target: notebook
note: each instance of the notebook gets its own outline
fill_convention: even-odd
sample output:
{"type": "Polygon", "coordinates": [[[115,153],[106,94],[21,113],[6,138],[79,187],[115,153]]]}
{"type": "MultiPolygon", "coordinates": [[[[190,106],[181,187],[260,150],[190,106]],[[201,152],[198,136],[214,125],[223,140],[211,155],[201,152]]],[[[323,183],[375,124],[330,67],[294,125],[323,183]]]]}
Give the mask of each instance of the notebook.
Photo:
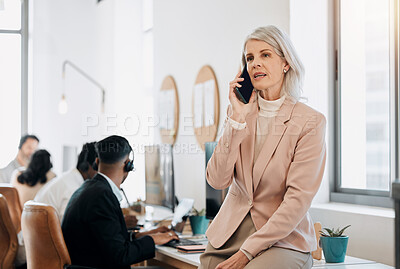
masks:
{"type": "Polygon", "coordinates": [[[179,252],[186,253],[203,253],[205,251],[206,247],[206,245],[205,245],[199,244],[201,245],[194,245],[182,246],[178,246],[177,249],[179,252]]]}

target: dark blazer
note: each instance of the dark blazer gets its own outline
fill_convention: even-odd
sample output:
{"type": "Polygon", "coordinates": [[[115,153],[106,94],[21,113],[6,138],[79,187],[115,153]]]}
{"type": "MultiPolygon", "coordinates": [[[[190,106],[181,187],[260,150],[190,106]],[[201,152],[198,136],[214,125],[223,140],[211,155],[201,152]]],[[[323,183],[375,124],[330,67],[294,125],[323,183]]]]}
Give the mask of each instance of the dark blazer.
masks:
{"type": "Polygon", "coordinates": [[[155,256],[155,245],[153,239],[148,236],[130,241],[130,236],[127,230],[125,221],[120,206],[119,202],[106,179],[100,175],[96,175],[93,179],[87,180],[84,183],[72,196],[67,206],[62,223],[62,229],[64,237],[73,265],[77,265],[90,266],[100,268],[130,268],[130,265],[153,257],[155,256]]]}

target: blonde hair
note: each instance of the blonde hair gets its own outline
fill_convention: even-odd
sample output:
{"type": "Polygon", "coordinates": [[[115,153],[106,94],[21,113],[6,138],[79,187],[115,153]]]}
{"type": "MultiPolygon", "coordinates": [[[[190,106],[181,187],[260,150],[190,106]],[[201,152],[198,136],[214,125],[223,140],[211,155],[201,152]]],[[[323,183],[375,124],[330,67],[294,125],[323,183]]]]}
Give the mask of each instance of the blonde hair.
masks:
{"type": "Polygon", "coordinates": [[[260,27],[254,30],[251,34],[247,36],[244,45],[242,57],[242,63],[244,67],[246,64],[245,51],[247,42],[250,40],[258,40],[263,41],[267,43],[274,48],[275,53],[288,63],[290,66],[290,68],[285,75],[281,91],[281,96],[286,95],[287,97],[291,97],[297,101],[301,96],[305,70],[303,65],[296,52],[287,34],[275,26],[270,25],[265,27],[260,27]]]}

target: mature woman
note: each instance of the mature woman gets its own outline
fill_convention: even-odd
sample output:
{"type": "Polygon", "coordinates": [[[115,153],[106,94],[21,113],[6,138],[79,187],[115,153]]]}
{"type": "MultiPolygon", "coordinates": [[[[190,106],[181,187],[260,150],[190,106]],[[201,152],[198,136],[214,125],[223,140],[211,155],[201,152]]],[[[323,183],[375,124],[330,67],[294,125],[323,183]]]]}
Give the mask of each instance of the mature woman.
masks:
{"type": "Polygon", "coordinates": [[[231,107],[229,111],[224,132],[207,167],[207,179],[210,185],[217,189],[231,187],[224,203],[207,231],[209,242],[206,251],[201,257],[201,264],[199,268],[312,268],[312,259],[310,252],[317,248],[314,229],[308,210],[322,180],[326,158],[325,139],[325,119],[323,115],[299,101],[304,73],[304,69],[287,35],[274,26],[260,27],[249,35],[245,41],[243,56],[243,65],[247,65],[247,69],[255,89],[248,104],[239,101],[234,92],[235,87],[241,87],[240,72],[230,84],[229,97],[231,107]]]}
{"type": "Polygon", "coordinates": [[[55,174],[51,171],[52,165],[49,152],[45,150],[37,150],[32,156],[32,158],[26,170],[19,172],[13,176],[11,183],[17,190],[19,195],[21,206],[23,206],[25,202],[29,200],[33,200],[37,192],[42,188],[45,183],[55,177],[55,174]]]}

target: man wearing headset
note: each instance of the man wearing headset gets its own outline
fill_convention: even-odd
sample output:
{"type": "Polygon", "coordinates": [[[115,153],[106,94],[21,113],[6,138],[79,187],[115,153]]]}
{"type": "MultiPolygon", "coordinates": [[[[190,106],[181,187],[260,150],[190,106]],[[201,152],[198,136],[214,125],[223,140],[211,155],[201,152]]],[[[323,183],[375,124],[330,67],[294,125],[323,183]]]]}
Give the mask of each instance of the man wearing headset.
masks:
{"type": "Polygon", "coordinates": [[[130,268],[131,264],[137,263],[155,256],[155,245],[164,244],[173,239],[179,239],[175,233],[164,227],[152,231],[152,233],[132,235],[128,233],[120,205],[122,198],[120,187],[127,177],[128,173],[134,169],[133,161],[129,158],[132,148],[124,137],[114,135],[106,138],[96,143],[95,147],[97,155],[96,162],[98,173],[93,179],[87,180],[72,196],[66,209],[62,223],[62,229],[64,237],[73,265],[89,266],[99,268],[130,268]]]}

